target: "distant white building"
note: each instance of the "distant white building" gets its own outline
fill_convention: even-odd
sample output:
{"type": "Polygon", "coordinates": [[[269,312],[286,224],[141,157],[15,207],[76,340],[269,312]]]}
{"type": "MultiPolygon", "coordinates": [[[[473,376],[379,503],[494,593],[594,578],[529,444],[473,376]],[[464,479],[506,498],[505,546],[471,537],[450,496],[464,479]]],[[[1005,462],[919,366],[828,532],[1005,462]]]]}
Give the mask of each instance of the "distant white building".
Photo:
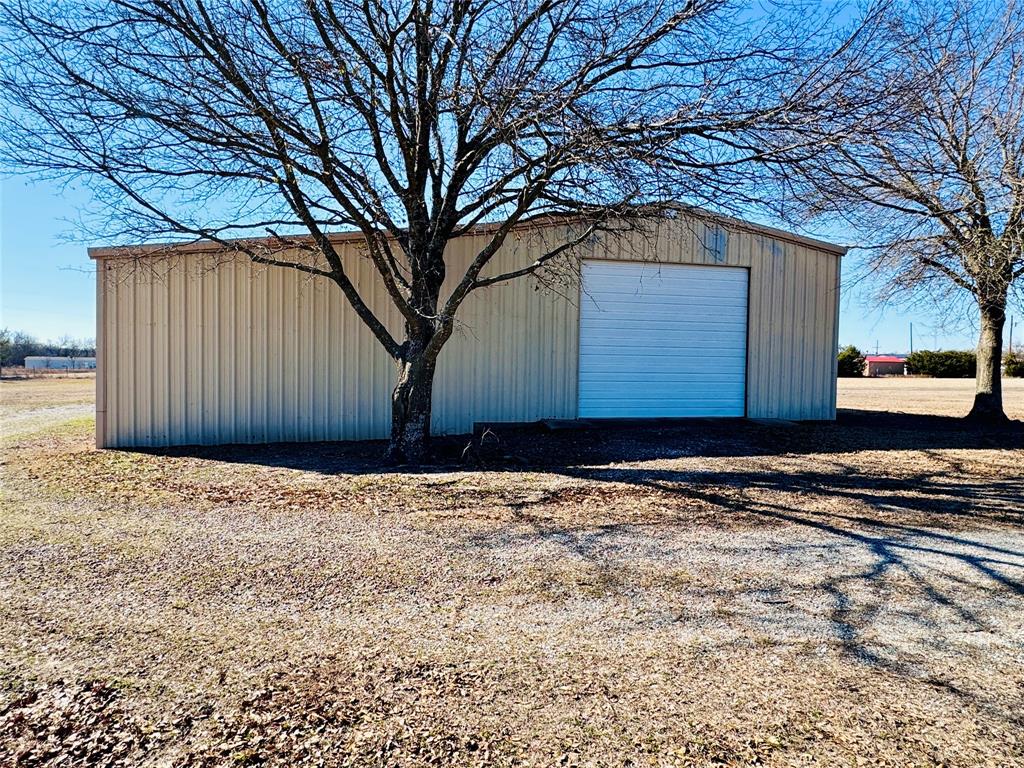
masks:
{"type": "Polygon", "coordinates": [[[69,370],[96,369],[96,357],[39,356],[26,356],[24,366],[28,369],[48,369],[69,370]]]}

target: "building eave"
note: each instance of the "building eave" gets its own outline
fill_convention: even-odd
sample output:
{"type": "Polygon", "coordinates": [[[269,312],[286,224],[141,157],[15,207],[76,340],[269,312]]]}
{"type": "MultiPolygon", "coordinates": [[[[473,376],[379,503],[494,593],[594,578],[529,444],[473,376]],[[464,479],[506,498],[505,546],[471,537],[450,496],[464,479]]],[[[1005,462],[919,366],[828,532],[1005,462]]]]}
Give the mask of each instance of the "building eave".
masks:
{"type": "MultiPolygon", "coordinates": [[[[176,254],[195,254],[214,253],[226,249],[221,243],[209,240],[89,247],[88,252],[89,258],[94,260],[136,258],[151,258],[176,254]]],[[[848,253],[850,247],[733,217],[690,208],[684,210],[697,219],[703,219],[730,229],[743,230],[781,241],[807,247],[841,257],[848,253]]],[[[546,220],[535,219],[515,225],[517,230],[564,225],[572,220],[564,217],[552,217],[546,220]]],[[[361,231],[354,230],[328,234],[331,244],[340,244],[362,240],[364,236],[361,231]]],[[[260,245],[272,242],[270,237],[227,239],[228,246],[260,245]]],[[[492,233],[500,227],[500,223],[479,224],[461,237],[492,233]]],[[[298,235],[299,240],[309,240],[298,235]]]]}

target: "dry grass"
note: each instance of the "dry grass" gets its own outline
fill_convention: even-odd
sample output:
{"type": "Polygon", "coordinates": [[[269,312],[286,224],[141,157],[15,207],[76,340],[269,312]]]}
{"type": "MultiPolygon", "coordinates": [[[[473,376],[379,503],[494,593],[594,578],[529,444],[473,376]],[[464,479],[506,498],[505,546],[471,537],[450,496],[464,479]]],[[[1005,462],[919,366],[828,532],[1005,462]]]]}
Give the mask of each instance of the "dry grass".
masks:
{"type": "Polygon", "coordinates": [[[30,378],[7,379],[0,381],[0,438],[9,438],[51,426],[68,419],[91,416],[95,399],[95,374],[86,376],[60,378],[53,376],[30,378]]]}
{"type": "MultiPolygon", "coordinates": [[[[92,450],[89,420],[64,421],[45,408],[72,404],[81,393],[0,387],[6,414],[44,412],[50,427],[6,433],[0,538],[0,765],[554,765],[1024,765],[1024,479],[1024,436],[1019,427],[998,431],[967,429],[949,420],[847,414],[838,424],[779,427],[711,424],[591,433],[503,433],[500,449],[485,454],[486,471],[444,465],[419,474],[376,472],[376,446],[281,446],[146,453],[92,450]]],[[[912,412],[924,400],[915,381],[871,401],[872,382],[858,382],[856,406],[912,412]]]]}
{"type": "Polygon", "coordinates": [[[78,377],[42,377],[30,379],[14,379],[0,381],[0,419],[6,420],[9,416],[29,411],[68,405],[93,405],[95,398],[95,375],[78,377]]]}
{"type": "Polygon", "coordinates": [[[4,366],[0,371],[0,379],[10,380],[29,379],[59,379],[64,378],[96,380],[96,369],[63,369],[29,368],[22,366],[4,366]]]}
{"type": "MultiPolygon", "coordinates": [[[[969,412],[973,403],[974,381],[961,379],[937,379],[893,377],[872,378],[845,378],[838,381],[839,406],[843,408],[890,411],[960,417],[969,412]]],[[[1024,420],[1024,378],[1003,378],[1004,410],[1011,419],[1024,420]]]]}

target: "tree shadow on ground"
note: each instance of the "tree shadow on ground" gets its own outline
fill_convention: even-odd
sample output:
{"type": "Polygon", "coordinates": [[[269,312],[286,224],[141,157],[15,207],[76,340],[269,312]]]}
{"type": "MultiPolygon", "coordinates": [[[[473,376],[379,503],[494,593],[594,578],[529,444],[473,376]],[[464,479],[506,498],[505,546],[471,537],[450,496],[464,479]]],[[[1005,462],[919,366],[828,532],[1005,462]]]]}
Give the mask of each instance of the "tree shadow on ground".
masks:
{"type": "MultiPolygon", "coordinates": [[[[650,528],[671,540],[672,528],[692,528],[693,520],[683,510],[696,501],[710,506],[722,520],[746,530],[759,524],[791,526],[798,532],[779,550],[765,548],[764,557],[777,560],[779,575],[772,601],[790,606],[787,611],[775,611],[776,625],[791,627],[823,624],[841,659],[940,690],[1011,723],[1024,725],[1023,700],[1008,700],[970,680],[960,681],[943,666],[943,654],[964,652],[963,634],[984,633],[1002,643],[1013,643],[1004,623],[1009,604],[1024,612],[1024,545],[1020,538],[986,537],[986,524],[993,530],[1024,530],[1024,477],[966,482],[956,476],[954,465],[941,474],[917,475],[899,480],[862,474],[850,466],[834,463],[819,472],[794,474],[770,471],[693,473],[643,467],[565,467],[564,474],[591,483],[623,484],[680,502],[678,520],[670,514],[651,521],[564,524],[557,515],[536,513],[529,503],[518,505],[517,519],[524,534],[507,531],[477,536],[472,546],[488,546],[487,537],[523,536],[520,545],[529,546],[537,539],[564,549],[567,557],[586,561],[611,582],[619,558],[615,552],[617,544],[650,528]],[[815,576],[808,585],[787,583],[785,563],[802,551],[826,552],[828,560],[808,566],[815,576]],[[930,638],[926,647],[905,648],[884,628],[895,610],[903,626],[921,630],[930,638]]],[[[755,580],[721,592],[733,620],[762,631],[771,609],[759,597],[765,585],[755,580]]]]}
{"type": "Polygon", "coordinates": [[[1024,422],[1015,421],[1000,425],[979,425],[959,418],[870,411],[840,410],[835,422],[762,422],[740,419],[711,419],[606,421],[573,428],[550,429],[543,424],[480,425],[474,435],[435,437],[431,462],[417,468],[387,466],[384,461],[386,444],[379,440],[336,442],[310,442],[169,447],[137,450],[158,455],[183,456],[335,474],[447,472],[460,470],[517,471],[525,468],[557,471],[560,466],[646,461],[686,457],[740,457],[911,450],[1024,448],[1024,422]]]}
{"type": "MultiPolygon", "coordinates": [[[[874,630],[886,614],[892,581],[901,584],[909,622],[925,629],[941,645],[952,632],[994,632],[986,601],[1024,600],[1024,546],[985,536],[984,529],[1024,529],[1024,471],[1011,476],[981,477],[945,449],[1024,449],[1024,424],[1016,422],[993,428],[954,418],[860,411],[841,411],[836,422],[774,424],[737,420],[635,423],[550,431],[540,426],[496,426],[471,436],[438,439],[435,463],[416,473],[541,471],[584,482],[540,494],[492,500],[511,509],[513,523],[479,533],[465,532],[446,539],[447,545],[483,549],[516,543],[528,547],[544,542],[611,578],[617,566],[616,543],[649,529],[660,533],[701,524],[790,526],[802,531],[787,548],[824,548],[842,561],[823,565],[812,589],[825,604],[828,633],[846,660],[923,682],[1017,723],[1022,710],[938,673],[879,640],[874,630]],[[598,491],[656,496],[663,513],[646,520],[608,512],[598,491]],[[892,472],[851,454],[863,451],[892,453],[892,472]],[[562,504],[594,504],[595,516],[559,513],[562,504]],[[917,460],[898,466],[907,451],[920,452],[917,460]],[[729,460],[768,457],[749,466],[729,460]],[[711,510],[695,521],[693,508],[711,510]],[[672,467],[672,459],[690,459],[672,467]]],[[[336,474],[407,474],[409,468],[382,466],[383,442],[288,444],[165,449],[157,453],[336,474]]],[[[732,593],[722,598],[746,606],[744,594],[732,593]]],[[[752,584],[738,588],[760,593],[764,585],[752,584]]]]}

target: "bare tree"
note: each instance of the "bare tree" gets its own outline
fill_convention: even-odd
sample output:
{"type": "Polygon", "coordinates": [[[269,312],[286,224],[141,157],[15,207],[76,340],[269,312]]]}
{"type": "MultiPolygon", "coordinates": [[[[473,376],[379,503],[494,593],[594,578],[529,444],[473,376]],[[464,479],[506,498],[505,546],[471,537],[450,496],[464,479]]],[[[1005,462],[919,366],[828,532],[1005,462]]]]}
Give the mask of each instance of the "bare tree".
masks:
{"type": "Polygon", "coordinates": [[[61,356],[66,356],[73,359],[82,355],[83,345],[82,341],[68,334],[65,334],[58,338],[56,345],[58,351],[61,356]]]}
{"type": "Polygon", "coordinates": [[[1024,14],[1018,2],[925,2],[916,0],[888,9],[886,42],[893,47],[889,66],[867,71],[847,83],[851,99],[884,107],[859,114],[845,113],[841,125],[824,123],[822,128],[846,135],[844,142],[830,142],[808,167],[812,204],[817,211],[844,217],[868,240],[867,272],[880,279],[883,299],[896,296],[934,300],[944,315],[957,311],[957,299],[968,298],[978,312],[977,385],[971,417],[1004,421],[1001,386],[1001,352],[1007,302],[1019,297],[1024,260],[1024,14]]]}
{"type": "Polygon", "coordinates": [[[81,177],[92,183],[119,240],[151,240],[158,236],[212,240],[261,264],[297,269],[335,283],[396,364],[391,441],[392,458],[419,461],[429,437],[432,386],[438,355],[452,332],[458,309],[470,292],[550,268],[600,233],[617,231],[681,201],[720,209],[768,198],[768,173],[808,151],[804,130],[825,110],[834,110],[837,83],[866,66],[870,35],[861,26],[843,38],[823,34],[830,22],[807,6],[757,16],[726,0],[174,0],[9,0],[0,8],[0,79],[6,123],[0,145],[9,160],[38,173],[81,177]],[[341,228],[362,233],[364,254],[405,323],[402,334],[394,334],[366,303],[328,237],[341,228]],[[498,275],[485,270],[514,227],[539,218],[574,221],[573,234],[532,263],[498,275]],[[451,281],[445,255],[448,242],[488,221],[488,239],[463,274],[451,281]]]}

